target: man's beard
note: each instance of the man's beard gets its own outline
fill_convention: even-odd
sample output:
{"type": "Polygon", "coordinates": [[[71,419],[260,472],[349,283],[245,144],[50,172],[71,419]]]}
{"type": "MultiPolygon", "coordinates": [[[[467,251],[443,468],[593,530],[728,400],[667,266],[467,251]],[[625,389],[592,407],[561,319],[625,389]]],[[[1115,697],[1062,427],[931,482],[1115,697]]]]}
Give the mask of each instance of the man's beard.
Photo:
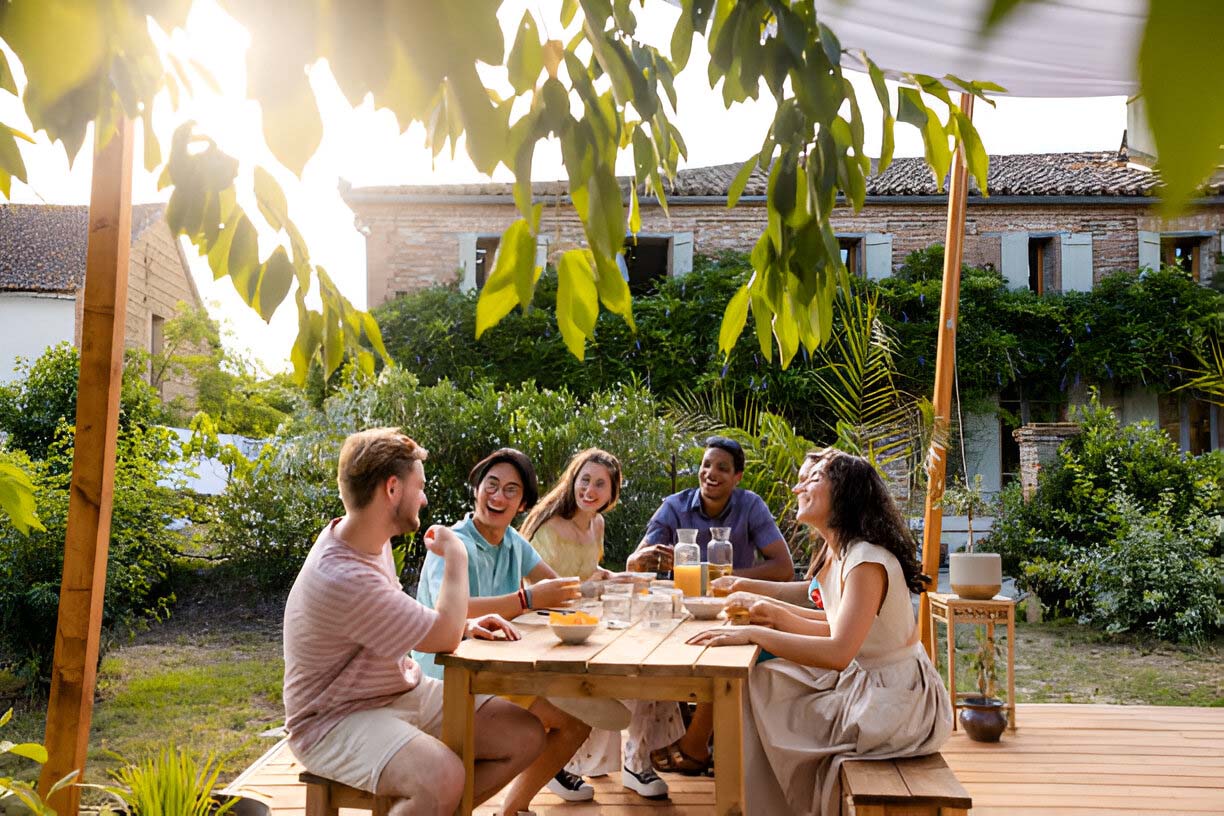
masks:
{"type": "Polygon", "coordinates": [[[404,508],[402,504],[396,508],[395,517],[396,528],[400,531],[400,534],[406,534],[418,531],[420,527],[420,523],[419,512],[411,516],[404,508]]]}

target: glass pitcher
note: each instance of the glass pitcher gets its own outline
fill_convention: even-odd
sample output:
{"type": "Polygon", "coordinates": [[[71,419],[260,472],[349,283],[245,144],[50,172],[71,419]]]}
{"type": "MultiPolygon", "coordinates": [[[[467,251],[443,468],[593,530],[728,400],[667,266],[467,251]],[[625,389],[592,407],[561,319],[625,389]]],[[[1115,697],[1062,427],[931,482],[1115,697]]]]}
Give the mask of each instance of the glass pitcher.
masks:
{"type": "Polygon", "coordinates": [[[674,561],[673,574],[675,586],[683,591],[686,596],[699,596],[705,593],[708,579],[706,565],[702,563],[700,549],[696,542],[697,531],[693,529],[678,529],[677,534],[678,542],[674,549],[674,561]]]}
{"type": "Polygon", "coordinates": [[[708,580],[712,582],[719,577],[732,575],[733,548],[729,538],[731,529],[726,527],[710,527],[711,540],[707,546],[708,580]]]}

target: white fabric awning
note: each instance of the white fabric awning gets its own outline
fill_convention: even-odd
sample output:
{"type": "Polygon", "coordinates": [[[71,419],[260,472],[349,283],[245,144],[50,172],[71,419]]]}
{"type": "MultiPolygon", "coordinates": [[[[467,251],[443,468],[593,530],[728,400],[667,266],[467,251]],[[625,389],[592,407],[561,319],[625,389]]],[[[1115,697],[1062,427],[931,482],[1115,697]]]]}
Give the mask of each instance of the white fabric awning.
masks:
{"type": "MultiPolygon", "coordinates": [[[[950,73],[966,80],[989,81],[1004,87],[1011,96],[1050,97],[1128,96],[1137,92],[1136,57],[1148,10],[1148,0],[1041,0],[1023,3],[983,40],[979,33],[989,0],[816,0],[818,18],[837,34],[844,49],[863,50],[882,69],[927,74],[937,78],[950,73]]],[[[848,59],[847,67],[861,68],[856,60],[848,59]]]]}

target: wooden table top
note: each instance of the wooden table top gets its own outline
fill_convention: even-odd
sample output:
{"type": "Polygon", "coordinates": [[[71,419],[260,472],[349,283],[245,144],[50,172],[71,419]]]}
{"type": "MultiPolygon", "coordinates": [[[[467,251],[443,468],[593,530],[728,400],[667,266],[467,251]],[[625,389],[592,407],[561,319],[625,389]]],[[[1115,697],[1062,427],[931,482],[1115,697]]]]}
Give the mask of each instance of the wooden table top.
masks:
{"type": "Polygon", "coordinates": [[[492,671],[510,674],[542,672],[635,676],[679,676],[745,678],[756,661],[760,648],[754,645],[711,647],[689,645],[685,641],[697,633],[723,624],[719,621],[675,620],[670,630],[649,630],[641,621],[626,629],[610,631],[601,624],[586,642],[575,646],[561,643],[550,629],[545,616],[526,614],[512,622],[523,637],[518,641],[465,639],[453,653],[436,655],[437,664],[466,668],[473,671],[492,671]]]}

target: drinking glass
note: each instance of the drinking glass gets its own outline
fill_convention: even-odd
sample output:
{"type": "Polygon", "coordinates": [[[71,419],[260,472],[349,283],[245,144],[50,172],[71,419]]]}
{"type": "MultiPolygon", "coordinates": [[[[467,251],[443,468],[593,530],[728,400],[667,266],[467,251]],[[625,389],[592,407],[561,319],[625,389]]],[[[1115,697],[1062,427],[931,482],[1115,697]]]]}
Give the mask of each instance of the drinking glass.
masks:
{"type": "Polygon", "coordinates": [[[615,593],[605,592],[602,602],[604,622],[608,629],[624,629],[632,624],[632,596],[628,593],[615,593]]]}
{"type": "Polygon", "coordinates": [[[684,595],[683,590],[673,587],[652,587],[651,594],[667,597],[672,606],[672,616],[675,618],[680,618],[684,616],[685,611],[683,603],[684,595]]]}
{"type": "Polygon", "coordinates": [[[644,597],[644,619],[646,628],[654,630],[670,629],[673,617],[673,600],[665,594],[659,593],[652,593],[644,597]]]}

